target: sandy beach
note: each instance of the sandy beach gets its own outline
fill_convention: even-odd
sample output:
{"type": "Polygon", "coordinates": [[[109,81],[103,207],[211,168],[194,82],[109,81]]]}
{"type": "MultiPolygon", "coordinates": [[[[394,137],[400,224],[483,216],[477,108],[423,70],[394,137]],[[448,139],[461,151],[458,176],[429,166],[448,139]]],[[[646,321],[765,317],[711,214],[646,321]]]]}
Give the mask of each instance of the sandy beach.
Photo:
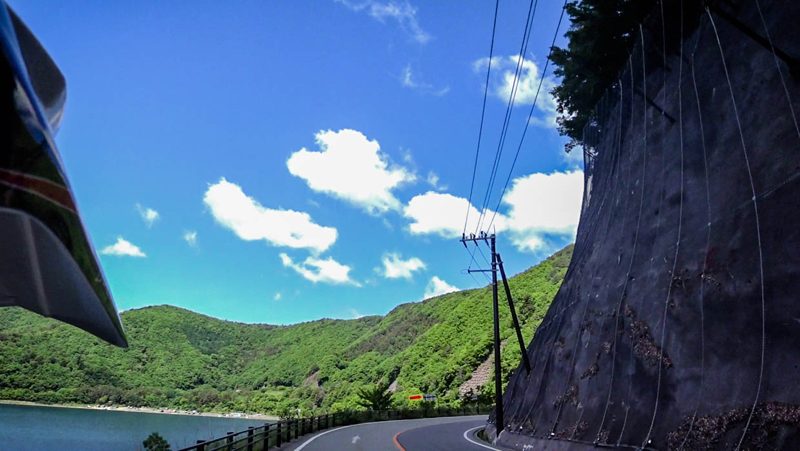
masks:
{"type": "Polygon", "coordinates": [[[72,405],[58,404],[48,404],[24,401],[10,400],[0,400],[0,404],[13,405],[20,405],[46,407],[78,409],[103,410],[109,411],[132,412],[193,416],[202,416],[226,418],[239,418],[255,420],[276,421],[280,418],[276,416],[237,412],[221,413],[207,412],[189,411],[167,408],[138,407],[124,406],[91,405],[79,404],[72,405]]]}

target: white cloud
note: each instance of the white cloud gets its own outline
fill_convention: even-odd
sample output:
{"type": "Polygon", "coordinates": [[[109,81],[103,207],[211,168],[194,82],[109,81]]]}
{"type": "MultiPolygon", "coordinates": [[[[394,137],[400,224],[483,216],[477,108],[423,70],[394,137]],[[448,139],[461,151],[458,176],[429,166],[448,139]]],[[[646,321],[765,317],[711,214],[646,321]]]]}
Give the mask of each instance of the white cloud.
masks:
{"type": "Polygon", "coordinates": [[[413,88],[417,87],[418,85],[413,78],[413,73],[410,65],[406,65],[403,70],[401,81],[402,85],[406,87],[413,88]]]}
{"type": "MultiPolygon", "coordinates": [[[[507,103],[512,91],[515,80],[516,68],[521,58],[518,54],[509,56],[500,56],[492,58],[490,86],[490,92],[503,102],[507,103]]],[[[553,78],[545,76],[536,104],[536,111],[530,123],[540,126],[553,128],[557,127],[556,119],[557,115],[557,104],[551,93],[556,84],[553,78]]],[[[531,105],[536,97],[536,91],[540,82],[541,73],[539,67],[534,61],[523,58],[515,99],[515,104],[531,105]]],[[[484,57],[475,61],[472,66],[476,73],[485,73],[489,58],[484,57]]]]}
{"type": "Polygon", "coordinates": [[[449,284],[445,281],[434,275],[430,280],[426,287],[423,297],[423,299],[426,299],[457,291],[459,291],[459,288],[449,284]]]}
{"type": "Polygon", "coordinates": [[[570,152],[561,151],[562,160],[573,169],[583,170],[584,164],[584,150],[582,145],[578,145],[573,147],[570,152]]]}
{"type": "MultiPolygon", "coordinates": [[[[408,218],[412,220],[408,230],[413,234],[436,234],[446,238],[456,238],[460,237],[464,228],[464,220],[469,204],[469,222],[467,226],[467,233],[474,231],[477,225],[480,212],[464,198],[459,197],[446,193],[429,192],[415,196],[410,200],[403,213],[408,218]]],[[[503,228],[505,219],[499,212],[494,219],[493,227],[499,230],[503,228]]],[[[488,217],[484,222],[488,223],[494,212],[489,210],[488,217]]]]}
{"type": "Polygon", "coordinates": [[[426,177],[426,182],[433,188],[439,191],[447,190],[447,186],[440,184],[440,177],[434,171],[429,171],[426,177]]]}
{"type": "Polygon", "coordinates": [[[276,301],[280,301],[282,298],[282,293],[280,292],[276,292],[273,297],[273,300],[276,301]]]}
{"type": "Polygon", "coordinates": [[[101,254],[105,255],[137,257],[141,258],[146,257],[146,254],[137,246],[126,240],[121,236],[119,236],[114,244],[105,247],[101,250],[101,254]]]}
{"type": "Polygon", "coordinates": [[[379,142],[369,139],[359,131],[348,129],[338,131],[321,131],[316,134],[315,139],[321,151],[311,151],[303,148],[291,155],[287,162],[288,169],[291,174],[305,180],[311,189],[344,200],[362,208],[372,215],[400,209],[400,203],[391,191],[403,184],[415,180],[415,175],[404,167],[398,166],[392,167],[380,150],[379,142]]]}
{"type": "Polygon", "coordinates": [[[414,166],[416,165],[413,155],[410,149],[404,148],[400,148],[401,157],[404,162],[409,165],[414,166]]]}
{"type": "Polygon", "coordinates": [[[509,207],[507,214],[507,225],[514,243],[520,250],[536,251],[545,243],[545,234],[575,236],[579,219],[583,192],[583,171],[577,170],[568,172],[554,172],[549,174],[535,173],[515,179],[503,200],[503,204],[509,207]]]}
{"type": "MultiPolygon", "coordinates": [[[[491,221],[493,231],[506,233],[517,248],[522,251],[539,251],[547,242],[548,236],[574,236],[579,219],[583,192],[583,172],[577,168],[568,172],[536,173],[514,179],[501,203],[508,208],[503,212],[496,214],[492,223],[494,212],[489,210],[484,217],[481,228],[486,229],[491,221]]],[[[412,198],[404,210],[404,216],[410,220],[409,232],[416,235],[433,234],[450,239],[459,238],[464,228],[464,220],[468,203],[467,199],[448,194],[430,191],[412,198]]],[[[468,234],[475,231],[479,216],[479,210],[470,204],[469,223],[466,229],[468,234]]]]}
{"type": "Polygon", "coordinates": [[[402,278],[411,279],[415,271],[418,271],[426,268],[425,263],[415,256],[404,261],[398,253],[390,253],[383,256],[382,260],[383,268],[382,274],[385,278],[392,279],[402,278]]]}
{"type": "Polygon", "coordinates": [[[148,228],[153,226],[156,221],[160,218],[160,214],[155,210],[151,208],[147,208],[137,203],[136,208],[142,219],[144,221],[148,228]]]}
{"type": "Polygon", "coordinates": [[[447,94],[450,90],[449,86],[445,86],[440,88],[435,88],[432,84],[418,80],[412,69],[410,64],[407,64],[402,71],[400,79],[402,85],[407,88],[417,90],[424,93],[436,96],[442,96],[447,94]]]}
{"type": "Polygon", "coordinates": [[[395,21],[413,40],[423,45],[430,40],[431,36],[420,27],[417,17],[417,9],[406,0],[395,1],[395,0],[384,1],[370,0],[337,0],[337,2],[344,5],[353,11],[360,12],[364,11],[373,18],[383,23],[388,19],[395,21]]]}
{"type": "Polygon", "coordinates": [[[352,319],[358,319],[363,317],[367,315],[365,315],[361,313],[357,310],[353,308],[350,308],[348,311],[352,319]]]}
{"type": "Polygon", "coordinates": [[[190,246],[192,247],[196,247],[197,245],[197,235],[198,235],[196,231],[191,230],[189,231],[185,231],[182,237],[185,242],[190,246]]]}
{"type": "Polygon", "coordinates": [[[204,202],[209,208],[216,221],[223,226],[231,230],[240,238],[247,241],[264,240],[273,245],[294,248],[305,248],[317,252],[321,252],[329,248],[337,239],[337,229],[316,224],[308,213],[296,211],[266,208],[253,198],[246,195],[241,187],[222,178],[219,182],[210,185],[204,196],[204,202]]]}
{"type": "Polygon", "coordinates": [[[324,258],[308,257],[301,263],[295,263],[285,252],[279,255],[283,265],[288,268],[291,268],[306,279],[314,283],[320,282],[334,284],[347,284],[361,287],[361,284],[350,278],[349,273],[351,268],[336,261],[332,257],[324,258]]]}

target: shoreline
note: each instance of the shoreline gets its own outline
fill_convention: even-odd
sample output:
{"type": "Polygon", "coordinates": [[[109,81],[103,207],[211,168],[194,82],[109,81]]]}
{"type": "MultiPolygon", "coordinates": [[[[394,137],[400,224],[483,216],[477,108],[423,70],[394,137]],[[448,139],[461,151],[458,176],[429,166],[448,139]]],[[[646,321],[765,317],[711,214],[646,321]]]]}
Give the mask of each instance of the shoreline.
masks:
{"type": "Polygon", "coordinates": [[[172,415],[195,416],[237,419],[272,421],[278,421],[279,417],[270,415],[256,414],[248,414],[239,412],[223,413],[191,411],[186,411],[177,409],[167,408],[138,407],[124,406],[111,406],[80,404],[49,404],[34,402],[14,400],[4,400],[0,399],[0,405],[8,405],[38,407],[78,409],[123,412],[131,412],[172,415]]]}

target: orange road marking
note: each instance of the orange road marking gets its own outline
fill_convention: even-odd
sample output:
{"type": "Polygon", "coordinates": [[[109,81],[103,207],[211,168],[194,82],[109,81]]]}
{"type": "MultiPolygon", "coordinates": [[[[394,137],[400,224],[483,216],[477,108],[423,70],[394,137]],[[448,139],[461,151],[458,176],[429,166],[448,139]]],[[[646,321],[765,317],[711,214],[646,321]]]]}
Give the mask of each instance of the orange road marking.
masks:
{"type": "Polygon", "coordinates": [[[406,449],[400,444],[398,440],[398,436],[407,431],[401,431],[394,435],[392,440],[393,440],[394,445],[396,446],[398,450],[402,451],[406,451],[406,449]]]}

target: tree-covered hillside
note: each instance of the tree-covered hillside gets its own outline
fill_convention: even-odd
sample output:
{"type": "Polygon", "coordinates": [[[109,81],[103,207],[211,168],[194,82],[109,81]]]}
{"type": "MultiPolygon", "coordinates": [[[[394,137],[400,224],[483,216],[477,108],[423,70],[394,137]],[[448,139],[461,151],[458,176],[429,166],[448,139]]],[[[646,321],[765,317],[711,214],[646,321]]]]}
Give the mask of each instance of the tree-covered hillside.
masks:
{"type": "MultiPolygon", "coordinates": [[[[333,409],[356,408],[357,389],[380,382],[396,384],[395,402],[402,405],[408,393],[434,393],[447,402],[457,402],[459,386],[468,379],[477,366],[491,355],[491,288],[487,287],[445,295],[399,306],[384,317],[374,316],[351,320],[321,320],[288,326],[251,325],[224,321],[171,306],[160,306],[128,311],[121,314],[131,346],[127,349],[115,348],[75,328],[16,308],[0,308],[0,398],[53,403],[79,403],[181,408],[209,411],[242,411],[278,414],[291,409],[333,409]]],[[[571,256],[571,246],[510,280],[523,325],[525,340],[529,341],[560,285],[571,256]]],[[[516,344],[509,340],[502,358],[506,376],[518,365],[520,355],[516,344]]],[[[507,307],[502,308],[502,337],[509,339],[513,334],[507,307]]]]}

